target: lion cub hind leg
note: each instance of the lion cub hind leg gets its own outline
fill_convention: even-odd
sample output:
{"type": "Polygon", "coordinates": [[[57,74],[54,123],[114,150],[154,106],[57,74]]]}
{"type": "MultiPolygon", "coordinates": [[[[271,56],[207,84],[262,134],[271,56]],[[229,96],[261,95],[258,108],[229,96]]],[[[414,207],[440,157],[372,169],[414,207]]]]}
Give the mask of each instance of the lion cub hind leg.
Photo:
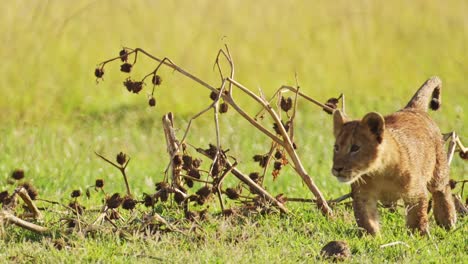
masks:
{"type": "Polygon", "coordinates": [[[379,231],[380,227],[379,226],[378,214],[377,203],[377,199],[375,198],[362,195],[353,195],[353,208],[356,221],[358,226],[364,229],[368,233],[372,235],[376,235],[379,231]]]}
{"type": "Polygon", "coordinates": [[[428,219],[427,215],[428,201],[426,194],[421,194],[418,198],[404,199],[406,207],[406,223],[407,227],[413,231],[418,231],[422,235],[426,235],[428,232],[428,219]]]}
{"type": "Polygon", "coordinates": [[[436,165],[433,176],[427,187],[432,194],[433,200],[433,210],[435,219],[437,224],[447,229],[450,229],[454,227],[456,222],[456,211],[451,191],[449,184],[449,169],[446,157],[442,151],[437,151],[437,160],[436,165]]]}
{"type": "Polygon", "coordinates": [[[445,190],[439,191],[435,191],[432,193],[433,201],[433,206],[434,216],[437,224],[442,227],[446,229],[450,229],[454,227],[456,222],[456,211],[451,191],[449,186],[445,186],[445,190]]]}

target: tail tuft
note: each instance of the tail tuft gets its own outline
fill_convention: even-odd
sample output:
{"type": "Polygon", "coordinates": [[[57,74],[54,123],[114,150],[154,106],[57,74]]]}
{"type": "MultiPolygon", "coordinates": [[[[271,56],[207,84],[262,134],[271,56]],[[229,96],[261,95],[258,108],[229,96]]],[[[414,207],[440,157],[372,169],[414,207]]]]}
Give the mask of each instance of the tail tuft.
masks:
{"type": "Polygon", "coordinates": [[[435,111],[439,109],[441,105],[439,100],[436,98],[432,98],[431,102],[430,103],[430,108],[435,111]]]}

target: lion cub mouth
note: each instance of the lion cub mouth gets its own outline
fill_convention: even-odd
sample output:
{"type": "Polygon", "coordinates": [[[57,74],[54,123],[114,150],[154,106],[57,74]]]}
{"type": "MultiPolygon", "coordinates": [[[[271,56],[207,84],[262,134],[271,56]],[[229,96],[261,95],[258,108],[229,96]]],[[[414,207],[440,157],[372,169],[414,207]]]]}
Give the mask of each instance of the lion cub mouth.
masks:
{"type": "Polygon", "coordinates": [[[356,181],[360,178],[362,174],[360,173],[356,173],[350,170],[338,171],[334,169],[332,169],[332,173],[338,180],[340,182],[347,184],[351,184],[356,181]]]}

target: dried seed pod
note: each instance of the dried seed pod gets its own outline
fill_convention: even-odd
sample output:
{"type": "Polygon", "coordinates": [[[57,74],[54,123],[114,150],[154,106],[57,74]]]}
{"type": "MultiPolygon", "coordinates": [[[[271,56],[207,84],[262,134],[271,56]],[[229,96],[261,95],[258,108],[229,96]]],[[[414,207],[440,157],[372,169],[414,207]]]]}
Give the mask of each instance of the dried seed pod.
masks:
{"type": "Polygon", "coordinates": [[[37,190],[31,183],[27,182],[26,182],[19,186],[25,188],[25,189],[32,200],[34,200],[36,199],[38,195],[38,191],[37,190]]]}
{"type": "Polygon", "coordinates": [[[219,175],[220,171],[220,166],[219,162],[214,162],[211,167],[211,174],[213,177],[217,177],[219,175]]]}
{"type": "Polygon", "coordinates": [[[350,249],[348,245],[345,241],[332,241],[328,243],[322,248],[320,255],[324,258],[329,258],[335,261],[338,260],[344,260],[350,257],[351,253],[350,249]]]}
{"type": "Polygon", "coordinates": [[[291,109],[293,104],[291,103],[293,103],[291,97],[289,97],[286,99],[283,97],[281,97],[281,99],[280,106],[283,111],[287,112],[291,109]]]}
{"type": "Polygon", "coordinates": [[[460,157],[465,160],[468,160],[468,151],[465,152],[461,151],[460,150],[459,155],[460,157]]]}
{"type": "Polygon", "coordinates": [[[148,194],[144,194],[143,202],[146,207],[153,207],[155,205],[156,201],[156,200],[153,196],[148,194]]]}
{"type": "Polygon", "coordinates": [[[174,201],[178,204],[180,205],[185,199],[183,194],[178,192],[175,192],[174,195],[174,201]]]}
{"type": "Polygon", "coordinates": [[[274,156],[275,156],[276,159],[281,159],[283,157],[283,153],[281,151],[277,150],[274,156]]]}
{"type": "Polygon", "coordinates": [[[143,87],[143,83],[140,81],[138,82],[134,82],[133,84],[133,88],[132,92],[136,94],[137,94],[141,91],[143,87]]]}
{"type": "Polygon", "coordinates": [[[237,200],[239,198],[239,194],[235,189],[231,188],[227,188],[225,191],[225,192],[228,197],[229,198],[233,200],[237,200]]]}
{"type": "Polygon", "coordinates": [[[156,103],[156,99],[153,97],[151,97],[148,102],[149,106],[151,107],[155,107],[156,103]]]}
{"type": "Polygon", "coordinates": [[[226,113],[228,111],[229,107],[229,105],[227,103],[223,102],[224,103],[220,104],[219,112],[222,113],[226,113]]]}
{"type": "Polygon", "coordinates": [[[203,187],[198,190],[197,190],[196,194],[202,197],[207,198],[211,193],[212,192],[211,188],[207,186],[203,186],[203,187]]]}
{"type": "Polygon", "coordinates": [[[258,172],[253,172],[249,174],[249,178],[253,181],[257,183],[260,177],[258,172]]]}
{"type": "Polygon", "coordinates": [[[123,198],[122,207],[123,209],[128,210],[133,210],[135,207],[137,203],[137,201],[132,198],[133,197],[127,196],[123,198]]]}
{"type": "Polygon", "coordinates": [[[168,188],[169,186],[170,185],[166,182],[159,182],[155,184],[156,188],[156,192],[157,191],[168,188]]]}
{"type": "Polygon", "coordinates": [[[122,204],[123,200],[119,193],[114,193],[112,196],[106,199],[106,203],[107,207],[113,209],[117,208],[122,204]]]}
{"type": "Polygon", "coordinates": [[[255,162],[259,162],[263,160],[264,155],[255,155],[254,154],[253,159],[255,162]]]}
{"type": "Polygon", "coordinates": [[[102,179],[97,179],[95,182],[95,187],[98,188],[103,188],[104,186],[104,180],[102,179]]]}
{"type": "Polygon", "coordinates": [[[213,101],[217,99],[218,97],[218,93],[217,93],[213,91],[210,93],[210,99],[214,100],[213,101]]]}
{"type": "Polygon", "coordinates": [[[126,49],[122,49],[119,53],[120,58],[122,62],[126,62],[128,59],[128,53],[126,49]]]}
{"type": "Polygon", "coordinates": [[[192,166],[195,168],[199,168],[201,166],[201,162],[203,162],[199,159],[194,159],[192,162],[192,166]]]}
{"type": "Polygon", "coordinates": [[[187,155],[183,155],[182,159],[183,161],[183,169],[185,170],[189,170],[192,166],[192,160],[193,160],[191,156],[187,155]]]}
{"type": "Polygon", "coordinates": [[[81,194],[81,190],[73,190],[71,194],[71,198],[76,198],[80,197],[82,193],[81,194]]]}
{"type": "MultiPolygon", "coordinates": [[[[277,124],[278,123],[274,123],[273,126],[273,128],[278,135],[281,135],[281,133],[280,129],[277,124]]],[[[285,124],[284,124],[282,120],[281,122],[286,132],[290,131],[289,130],[289,122],[285,124]]]]}
{"type": "Polygon", "coordinates": [[[174,156],[173,160],[173,164],[176,166],[178,166],[182,165],[182,163],[183,161],[181,156],[179,155],[175,155],[177,156],[174,156]]]}
{"type": "Polygon", "coordinates": [[[283,162],[277,161],[275,162],[274,163],[274,169],[277,170],[281,170],[283,164],[281,163],[283,162]]]}
{"type": "Polygon", "coordinates": [[[58,250],[60,250],[64,249],[67,245],[64,239],[62,238],[58,239],[53,240],[53,247],[58,250]]]}
{"type": "Polygon", "coordinates": [[[161,85],[162,81],[162,80],[161,76],[160,76],[156,74],[154,76],[153,74],[152,80],[152,84],[155,85],[161,85]]]}
{"type": "Polygon", "coordinates": [[[4,204],[4,202],[9,196],[9,195],[8,191],[4,191],[0,192],[0,203],[4,204]]]}
{"type": "Polygon", "coordinates": [[[127,160],[127,157],[125,153],[121,152],[116,156],[116,160],[118,164],[123,165],[124,165],[127,160]]]}
{"type": "Polygon", "coordinates": [[[452,179],[449,180],[449,185],[452,190],[455,189],[456,185],[457,185],[457,181],[456,181],[452,179]]]}
{"type": "Polygon", "coordinates": [[[23,170],[19,169],[17,169],[13,171],[11,175],[11,179],[12,178],[16,180],[20,180],[23,179],[25,175],[23,170]]]}
{"type": "MultiPolygon", "coordinates": [[[[327,106],[333,109],[337,109],[339,101],[339,99],[335,98],[330,98],[330,100],[329,98],[325,104],[327,106]]],[[[333,111],[326,108],[323,108],[323,109],[326,113],[331,114],[333,113],[333,111]]]]}
{"type": "Polygon", "coordinates": [[[104,72],[103,68],[96,68],[94,73],[96,78],[102,78],[104,74],[104,72]]]}
{"type": "Polygon", "coordinates": [[[214,159],[216,156],[218,152],[218,150],[216,146],[212,144],[209,144],[209,148],[207,149],[205,149],[205,151],[210,158],[214,159]]]}
{"type": "Polygon", "coordinates": [[[188,176],[198,179],[202,178],[201,177],[201,176],[200,172],[196,169],[190,169],[188,172],[188,176]]]}
{"type": "Polygon", "coordinates": [[[121,71],[126,73],[130,73],[132,68],[132,64],[128,63],[125,63],[121,65],[120,69],[121,71]]]}
{"type": "Polygon", "coordinates": [[[191,188],[195,185],[194,184],[193,180],[185,178],[185,182],[189,188],[191,188]]]}

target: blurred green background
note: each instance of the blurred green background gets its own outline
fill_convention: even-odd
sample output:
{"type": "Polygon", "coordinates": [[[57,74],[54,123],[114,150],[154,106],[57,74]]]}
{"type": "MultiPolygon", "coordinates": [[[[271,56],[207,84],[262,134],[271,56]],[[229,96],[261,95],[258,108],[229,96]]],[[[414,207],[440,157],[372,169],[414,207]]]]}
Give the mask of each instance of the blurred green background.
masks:
{"type": "MultiPolygon", "coordinates": [[[[97,63],[116,56],[123,46],[142,48],[159,57],[169,57],[180,66],[214,85],[218,85],[219,77],[213,66],[216,52],[227,43],[235,60],[237,80],[256,92],[261,89],[268,95],[283,84],[294,85],[296,72],[303,92],[321,101],[345,92],[347,100],[347,112],[358,119],[368,111],[392,112],[404,106],[419,86],[430,76],[439,75],[443,81],[443,108],[438,112],[431,114],[445,132],[456,130],[468,145],[468,138],[464,133],[468,118],[466,112],[468,101],[467,77],[468,63],[468,3],[464,1],[267,1],[73,1],[52,0],[48,1],[4,1],[0,13],[0,58],[0,133],[0,173],[6,178],[14,167],[23,167],[46,194],[61,196],[73,187],[91,184],[96,177],[114,179],[117,188],[122,188],[119,174],[95,157],[92,151],[97,150],[111,157],[122,149],[134,158],[130,168],[135,188],[146,191],[160,177],[167,160],[160,122],[161,115],[170,111],[175,112],[179,127],[183,128],[190,117],[209,104],[208,91],[169,69],[162,70],[163,85],[156,90],[157,108],[147,107],[146,89],[139,95],[129,94],[121,83],[127,75],[119,71],[119,63],[107,65],[103,83],[96,84],[93,73],[97,63]]],[[[299,151],[305,165],[327,196],[342,194],[347,187],[337,184],[330,175],[332,138],[330,117],[314,106],[301,101],[297,124],[299,151]]],[[[268,151],[268,140],[230,111],[222,121],[223,144],[241,157],[241,162],[250,162],[252,154],[268,151]]],[[[209,114],[195,123],[189,142],[201,147],[214,140],[212,118],[209,114]]],[[[298,194],[305,190],[298,177],[285,171],[286,176],[280,177],[278,191],[290,191],[298,194]]],[[[141,77],[157,65],[141,57],[131,76],[141,77]]],[[[468,166],[456,158],[452,172],[455,178],[463,178],[468,166]]],[[[238,98],[249,110],[256,110],[244,98],[238,98]]],[[[242,169],[248,171],[257,169],[252,163],[242,169]]]]}

